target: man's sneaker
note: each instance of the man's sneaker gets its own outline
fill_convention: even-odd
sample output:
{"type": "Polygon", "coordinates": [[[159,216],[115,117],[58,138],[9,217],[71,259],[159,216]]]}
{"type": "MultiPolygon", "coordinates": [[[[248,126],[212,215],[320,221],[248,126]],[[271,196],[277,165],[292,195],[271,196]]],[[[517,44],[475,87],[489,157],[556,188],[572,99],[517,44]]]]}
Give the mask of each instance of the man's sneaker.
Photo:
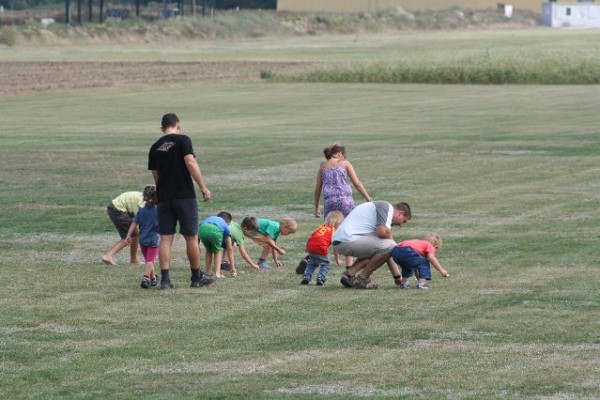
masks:
{"type": "Polygon", "coordinates": [[[207,286],[215,282],[217,278],[213,275],[211,275],[203,274],[201,278],[199,279],[194,279],[192,276],[191,281],[191,286],[192,288],[196,288],[200,287],[207,286]]]}
{"type": "Polygon", "coordinates": [[[321,280],[322,279],[317,279],[316,284],[318,286],[323,286],[325,285],[325,281],[321,280]]]}
{"type": "Polygon", "coordinates": [[[161,290],[167,290],[172,289],[175,287],[169,282],[164,282],[162,280],[160,286],[161,290]]]}
{"type": "Polygon", "coordinates": [[[150,285],[154,287],[158,285],[158,278],[155,274],[150,280],[150,285]]]}
{"type": "Polygon", "coordinates": [[[221,263],[221,270],[224,271],[230,271],[231,267],[229,262],[226,261],[221,263]]]}
{"type": "Polygon", "coordinates": [[[303,275],[307,267],[307,262],[306,258],[300,261],[299,264],[296,269],[296,274],[301,275],[303,275]]]}
{"type": "Polygon", "coordinates": [[[345,273],[341,275],[340,282],[344,287],[348,288],[352,288],[354,283],[354,277],[351,277],[345,273]]]}
{"type": "Polygon", "coordinates": [[[151,283],[151,281],[149,277],[145,276],[143,276],[141,280],[141,285],[140,283],[141,288],[147,289],[150,287],[151,283]]]}
{"type": "Polygon", "coordinates": [[[261,262],[258,264],[260,269],[270,269],[271,267],[265,262],[261,262]]]}
{"type": "Polygon", "coordinates": [[[418,284],[417,287],[417,289],[430,289],[430,287],[428,285],[424,284],[418,284]]]}
{"type": "Polygon", "coordinates": [[[308,285],[310,282],[311,281],[305,278],[299,283],[302,285],[308,285]]]}

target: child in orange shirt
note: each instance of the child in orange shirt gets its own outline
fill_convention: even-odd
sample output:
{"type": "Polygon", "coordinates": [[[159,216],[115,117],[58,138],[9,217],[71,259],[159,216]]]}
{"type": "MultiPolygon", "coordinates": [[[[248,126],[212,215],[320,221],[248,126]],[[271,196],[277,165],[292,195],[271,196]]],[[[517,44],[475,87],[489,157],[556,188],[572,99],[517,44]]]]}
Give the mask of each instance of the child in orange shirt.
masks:
{"type": "MultiPolygon", "coordinates": [[[[307,261],[307,265],[303,275],[302,285],[308,285],[312,279],[312,275],[316,268],[319,267],[319,271],[316,282],[319,287],[325,284],[330,267],[329,253],[328,251],[329,247],[332,243],[332,237],[334,232],[344,219],[343,213],[336,211],[332,211],[327,214],[324,223],[315,230],[308,239],[306,246],[306,251],[308,252],[307,261]]],[[[339,254],[335,251],[335,259],[338,266],[341,266],[341,260],[339,254]]]]}

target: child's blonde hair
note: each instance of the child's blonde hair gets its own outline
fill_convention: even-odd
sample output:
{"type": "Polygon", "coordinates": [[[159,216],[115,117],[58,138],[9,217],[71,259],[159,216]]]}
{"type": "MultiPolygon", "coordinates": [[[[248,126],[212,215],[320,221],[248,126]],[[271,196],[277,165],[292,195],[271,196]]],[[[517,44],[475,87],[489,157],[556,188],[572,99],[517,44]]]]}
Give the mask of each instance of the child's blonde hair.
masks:
{"type": "Polygon", "coordinates": [[[296,232],[297,228],[297,224],[295,220],[291,218],[283,218],[280,222],[280,227],[282,227],[286,229],[288,233],[292,234],[296,232]]]}
{"type": "Polygon", "coordinates": [[[332,211],[327,214],[327,215],[324,221],[324,225],[329,226],[336,228],[342,223],[344,219],[344,214],[339,211],[332,211]]]}
{"type": "Polygon", "coordinates": [[[143,200],[147,203],[145,204],[153,206],[157,204],[156,186],[154,185],[146,185],[143,190],[143,200]]]}
{"type": "Polygon", "coordinates": [[[437,234],[429,234],[425,236],[424,239],[425,240],[431,243],[436,249],[440,249],[442,246],[442,241],[441,237],[437,234]]]}

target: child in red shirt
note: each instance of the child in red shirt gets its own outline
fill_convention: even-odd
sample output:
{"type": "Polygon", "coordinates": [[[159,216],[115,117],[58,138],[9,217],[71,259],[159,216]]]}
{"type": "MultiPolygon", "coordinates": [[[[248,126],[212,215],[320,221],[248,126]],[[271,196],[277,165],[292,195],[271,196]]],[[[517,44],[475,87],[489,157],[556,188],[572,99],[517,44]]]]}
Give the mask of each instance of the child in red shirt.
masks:
{"type": "MultiPolygon", "coordinates": [[[[323,224],[314,231],[309,238],[306,245],[306,251],[308,252],[306,269],[303,275],[302,285],[308,285],[312,279],[312,275],[316,268],[319,267],[319,271],[316,282],[319,287],[325,284],[330,267],[329,255],[328,251],[329,247],[332,243],[332,236],[336,229],[342,222],[344,218],[343,214],[338,211],[330,211],[327,215],[323,224]]],[[[335,252],[336,263],[341,267],[341,260],[339,254],[335,252]]]]}
{"type": "MultiPolygon", "coordinates": [[[[437,235],[433,234],[425,236],[424,240],[414,239],[401,242],[393,249],[391,256],[394,262],[400,266],[401,270],[401,279],[397,284],[401,289],[405,289],[409,287],[407,280],[415,273],[418,283],[417,289],[429,289],[425,282],[431,279],[431,273],[430,262],[443,277],[448,277],[448,272],[442,266],[435,255],[442,245],[442,239],[437,235]]],[[[394,277],[396,281],[398,277],[394,277]]]]}

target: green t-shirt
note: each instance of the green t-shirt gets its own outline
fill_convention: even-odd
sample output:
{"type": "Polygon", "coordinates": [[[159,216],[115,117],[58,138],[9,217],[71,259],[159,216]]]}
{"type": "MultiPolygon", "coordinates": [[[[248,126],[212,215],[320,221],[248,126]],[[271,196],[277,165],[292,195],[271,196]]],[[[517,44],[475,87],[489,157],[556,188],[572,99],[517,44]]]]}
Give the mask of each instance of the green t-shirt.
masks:
{"type": "Polygon", "coordinates": [[[275,242],[280,234],[280,222],[260,218],[257,220],[259,227],[258,233],[267,236],[271,237],[275,242]]]}
{"type": "Polygon", "coordinates": [[[237,223],[232,221],[229,226],[230,230],[231,236],[232,241],[239,246],[243,246],[245,237],[242,230],[240,225],[237,223]]]}

